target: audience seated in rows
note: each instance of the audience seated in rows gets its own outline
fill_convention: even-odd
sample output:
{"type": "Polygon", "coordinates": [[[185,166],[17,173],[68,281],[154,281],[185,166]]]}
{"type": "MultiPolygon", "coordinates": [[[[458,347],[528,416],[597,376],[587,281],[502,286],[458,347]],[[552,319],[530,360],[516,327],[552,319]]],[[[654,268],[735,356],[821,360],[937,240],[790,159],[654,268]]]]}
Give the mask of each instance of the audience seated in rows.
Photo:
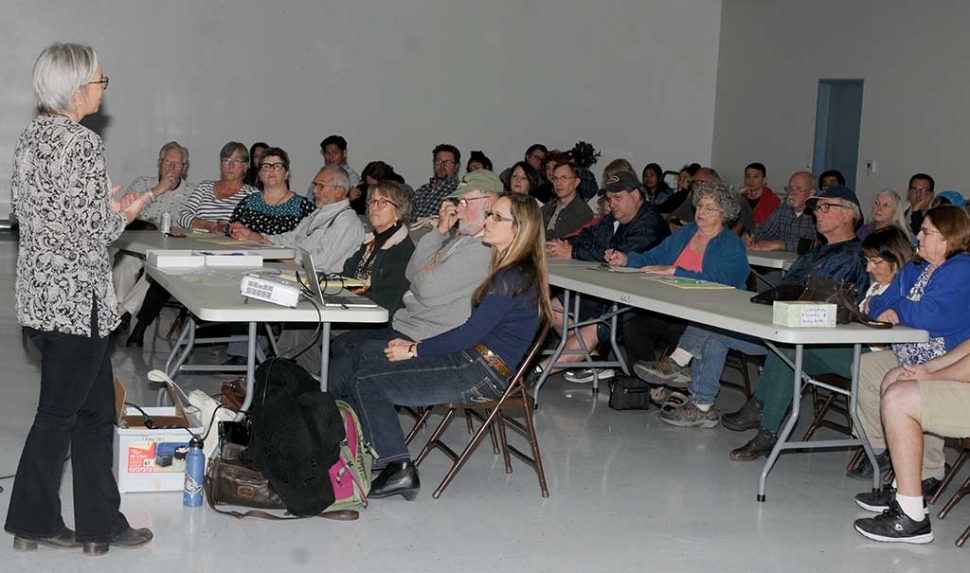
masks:
{"type": "Polygon", "coordinates": [[[970,341],[965,341],[943,355],[920,365],[904,365],[887,373],[881,388],[881,415],[895,476],[894,484],[884,490],[881,503],[873,503],[873,494],[867,492],[856,496],[857,505],[878,514],[874,517],[858,519],[854,522],[855,529],[865,537],[881,542],[928,543],[934,539],[926,504],[925,472],[926,449],[930,439],[939,440],[946,437],[963,438],[970,437],[970,360],[970,341]]]}
{"type": "MultiPolygon", "coordinates": [[[[734,431],[744,431],[757,428],[759,432],[746,444],[730,453],[731,460],[740,461],[753,460],[770,452],[781,424],[792,403],[794,370],[775,353],[768,353],[753,397],[738,411],[722,416],[722,426],[734,431]]],[[[869,274],[870,286],[859,306],[862,312],[868,314],[871,300],[890,287],[897,274],[913,258],[913,251],[906,234],[900,229],[892,226],[870,234],[861,244],[861,252],[866,261],[866,269],[869,274]]],[[[809,376],[830,373],[850,379],[854,348],[843,345],[829,346],[812,344],[803,349],[802,371],[809,376]]],[[[775,345],[789,360],[794,361],[794,349],[787,345],[775,345]]]]}
{"type": "Polygon", "coordinates": [[[905,213],[909,220],[909,227],[912,234],[915,235],[919,233],[923,218],[927,210],[930,208],[935,195],[935,181],[930,175],[923,173],[917,173],[910,178],[907,191],[907,197],[908,205],[905,213]]]}
{"type": "Polygon", "coordinates": [[[873,199],[869,222],[859,227],[856,234],[861,241],[874,231],[894,226],[898,227],[905,232],[907,237],[913,238],[905,214],[905,206],[899,194],[892,190],[887,189],[879,192],[873,199]]]}
{"type": "Polygon", "coordinates": [[[409,290],[404,294],[401,307],[392,315],[389,326],[356,329],[336,337],[331,347],[330,379],[334,380],[348,377],[359,368],[359,361],[368,359],[368,352],[382,353],[388,340],[404,337],[413,340],[430,338],[463,324],[470,315],[472,294],[487,274],[490,249],[482,241],[486,214],[502,191],[501,181],[491,172],[480,171],[465,176],[454,193],[455,202],[448,200],[442,202],[436,227],[425,234],[419,239],[403,274],[409,283],[409,290]]]}
{"type": "MultiPolygon", "coordinates": [[[[621,171],[605,179],[604,196],[608,211],[598,224],[584,228],[576,236],[566,240],[554,239],[547,242],[547,253],[550,258],[572,259],[597,262],[604,262],[611,251],[628,252],[646,251],[658,245],[667,234],[664,223],[659,214],[650,209],[636,175],[628,171],[621,171]]],[[[587,349],[594,349],[600,342],[608,339],[609,333],[604,324],[581,327],[579,332],[587,349]]],[[[583,321],[601,315],[608,310],[609,304],[598,299],[588,297],[582,299],[579,320],[583,321]]],[[[562,297],[554,297],[552,303],[553,312],[557,317],[552,326],[562,335],[562,297]]],[[[566,346],[567,351],[580,349],[580,343],[570,331],[566,346]]],[[[561,356],[561,361],[574,361],[582,359],[580,354],[567,354],[561,356]]]]}
{"type": "Polygon", "coordinates": [[[249,149],[250,162],[244,180],[245,183],[258,189],[262,189],[262,181],[260,180],[259,173],[262,157],[265,152],[270,146],[267,143],[259,141],[251,145],[249,149]]]}
{"type": "MultiPolygon", "coordinates": [[[[858,404],[859,417],[870,443],[877,454],[877,460],[885,470],[889,460],[885,452],[886,444],[880,413],[880,397],[883,380],[899,366],[924,364],[944,354],[970,338],[970,322],[966,318],[966,309],[970,303],[970,256],[967,252],[970,241],[970,217],[963,209],[953,206],[942,206],[928,210],[922,221],[922,228],[917,237],[919,241],[918,258],[903,268],[889,288],[870,303],[869,313],[872,318],[924,329],[930,332],[930,339],[927,343],[894,344],[891,352],[866,354],[861,359],[858,404]]],[[[926,439],[923,455],[923,481],[930,495],[937,486],[944,473],[943,440],[936,437],[926,439]]],[[[861,476],[871,475],[872,469],[863,466],[850,471],[850,475],[861,476]]]]}
{"type": "Polygon", "coordinates": [[[744,185],[739,191],[740,195],[747,201],[752,210],[755,225],[762,225],[780,204],[780,200],[767,185],[767,176],[766,167],[761,162],[754,162],[746,166],[744,173],[744,185]]]}
{"type": "MultiPolygon", "coordinates": [[[[420,488],[419,473],[410,457],[395,406],[424,406],[437,403],[494,400],[502,395],[542,323],[551,319],[548,298],[548,277],[543,245],[542,219],[536,201],[520,195],[506,195],[497,199],[488,211],[482,241],[491,246],[491,260],[486,278],[473,294],[470,317],[461,326],[429,338],[415,339],[401,337],[388,341],[382,352],[370,354],[350,376],[332,379],[330,388],[333,393],[348,400],[359,414],[364,431],[380,456],[374,463],[382,470],[372,484],[369,497],[378,499],[398,495],[413,501],[420,488]]],[[[496,190],[501,190],[501,181],[495,176],[496,190]]]]}
{"type": "Polygon", "coordinates": [[[461,155],[457,148],[449,144],[440,144],[433,149],[433,177],[424,185],[415,190],[412,217],[412,221],[436,215],[443,199],[453,192],[459,184],[457,173],[460,163],[461,155]]]}
{"type": "Polygon", "coordinates": [[[661,204],[675,192],[669,186],[664,179],[664,173],[661,167],[656,163],[648,163],[642,171],[642,181],[646,199],[651,205],[661,204]]]}
{"type": "Polygon", "coordinates": [[[751,250],[804,252],[808,250],[816,239],[816,229],[812,214],[806,210],[807,200],[815,194],[814,178],[810,172],[800,171],[792,175],[786,188],[786,200],[784,205],[778,206],[754,232],[743,236],[746,247],[751,250]]]}
{"type": "MultiPolygon", "coordinates": [[[[721,375],[728,350],[733,349],[749,354],[765,355],[768,351],[761,340],[734,333],[725,333],[700,325],[688,327],[675,350],[669,357],[637,370],[637,374],[650,382],[662,384],[687,383],[691,396],[690,401],[681,408],[668,410],[661,414],[661,420],[674,426],[712,428],[718,424],[718,413],[714,405],[720,386],[721,375]],[[693,362],[688,375],[687,367],[692,358],[693,362]]],[[[811,275],[835,281],[845,280],[856,285],[860,300],[869,287],[869,281],[860,253],[860,242],[853,232],[862,215],[855,193],[843,187],[830,187],[824,194],[810,199],[809,206],[815,210],[817,230],[827,241],[798,258],[783,279],[782,284],[801,284],[811,275]]],[[[766,436],[759,446],[773,443],[773,436],[766,436]]]]}
{"type": "MultiPolygon", "coordinates": [[[[131,230],[160,228],[162,213],[176,214],[180,211],[184,202],[193,192],[194,186],[185,180],[189,165],[189,150],[172,140],[161,147],[157,164],[158,176],[141,176],[132,181],[125,192],[115,196],[115,201],[130,193],[151,193],[153,198],[139,213],[137,219],[126,227],[131,230]]],[[[131,317],[137,313],[150,286],[149,278],[143,272],[144,258],[119,251],[114,258],[112,270],[112,280],[122,322],[114,331],[118,333],[127,331],[131,317]]]]}
{"type": "Polygon", "coordinates": [[[541,210],[546,240],[560,239],[576,233],[593,218],[593,212],[578,193],[581,169],[572,160],[556,165],[551,177],[555,193],[555,198],[545,203],[541,210]]]}

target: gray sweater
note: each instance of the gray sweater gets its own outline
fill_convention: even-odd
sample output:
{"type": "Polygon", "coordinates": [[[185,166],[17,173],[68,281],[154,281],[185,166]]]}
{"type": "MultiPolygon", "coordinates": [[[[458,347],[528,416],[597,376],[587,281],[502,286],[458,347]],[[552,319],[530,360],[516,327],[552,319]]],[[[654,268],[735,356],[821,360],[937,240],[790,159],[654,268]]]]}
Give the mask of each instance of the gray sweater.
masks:
{"type": "Polygon", "coordinates": [[[405,276],[410,282],[410,288],[403,297],[403,306],[394,315],[392,325],[394,329],[417,341],[437,335],[463,324],[471,314],[471,296],[488,274],[491,249],[482,243],[481,234],[477,236],[460,235],[454,238],[433,229],[420,239],[405,271],[405,276]]]}
{"type": "Polygon", "coordinates": [[[356,252],[362,242],[364,235],[363,226],[346,199],[338,202],[322,206],[301,221],[293,231],[266,236],[274,245],[291,248],[301,248],[309,252],[313,259],[314,267],[318,272],[335,273],[342,272],[345,261],[356,252]]]}

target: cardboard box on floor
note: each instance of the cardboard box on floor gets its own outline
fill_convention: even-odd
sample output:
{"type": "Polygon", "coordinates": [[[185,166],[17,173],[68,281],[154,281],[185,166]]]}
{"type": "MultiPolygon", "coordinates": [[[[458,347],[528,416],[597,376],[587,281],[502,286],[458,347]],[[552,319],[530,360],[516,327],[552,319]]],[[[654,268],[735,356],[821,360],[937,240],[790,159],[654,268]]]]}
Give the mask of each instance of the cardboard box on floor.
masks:
{"type": "Polygon", "coordinates": [[[191,435],[186,430],[201,436],[203,429],[195,417],[185,412],[179,396],[171,386],[166,386],[174,406],[168,407],[142,407],[153,423],[153,430],[145,427],[145,417],[135,408],[125,405],[126,391],[122,383],[115,378],[116,426],[114,440],[114,471],[120,492],[147,492],[180,491],[184,488],[185,455],[191,435]]]}

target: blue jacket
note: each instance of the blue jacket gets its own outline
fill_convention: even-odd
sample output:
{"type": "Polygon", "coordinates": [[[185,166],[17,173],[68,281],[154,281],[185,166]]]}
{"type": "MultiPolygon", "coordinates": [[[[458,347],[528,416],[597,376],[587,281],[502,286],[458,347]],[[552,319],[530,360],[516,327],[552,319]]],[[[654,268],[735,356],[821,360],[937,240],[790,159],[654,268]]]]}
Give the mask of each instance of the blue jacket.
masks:
{"type": "MultiPolygon", "coordinates": [[[[746,251],[742,240],[726,228],[709,242],[703,256],[701,273],[690,271],[680,268],[676,269],[674,276],[700,279],[733,286],[743,290],[750,272],[746,251]]],[[[626,267],[641,267],[649,265],[672,265],[697,231],[697,223],[689,223],[678,230],[653,249],[644,253],[626,253],[628,257],[626,267]]]]}
{"type": "Polygon", "coordinates": [[[651,209],[648,204],[643,204],[633,219],[628,224],[619,224],[614,231],[615,217],[611,214],[606,215],[598,224],[583,228],[578,235],[568,240],[572,247],[572,259],[603,262],[605,250],[612,249],[622,252],[639,252],[648,250],[658,245],[667,234],[667,226],[662,217],[651,209]]]}
{"type": "Polygon", "coordinates": [[[970,338],[970,320],[967,316],[967,309],[970,304],[970,255],[958,254],[947,260],[936,269],[926,285],[920,301],[913,301],[908,298],[909,291],[917,281],[923,270],[912,262],[906,265],[882,294],[871,299],[869,303],[870,318],[874,318],[886,310],[895,310],[901,325],[928,330],[932,338],[943,337],[947,350],[951,350],[961,342],[970,338]]]}
{"type": "Polygon", "coordinates": [[[781,283],[804,284],[810,275],[820,277],[835,281],[846,281],[855,284],[857,289],[857,302],[861,302],[869,288],[870,280],[861,251],[861,242],[856,238],[836,243],[821,245],[798,257],[785,275],[781,283]]]}

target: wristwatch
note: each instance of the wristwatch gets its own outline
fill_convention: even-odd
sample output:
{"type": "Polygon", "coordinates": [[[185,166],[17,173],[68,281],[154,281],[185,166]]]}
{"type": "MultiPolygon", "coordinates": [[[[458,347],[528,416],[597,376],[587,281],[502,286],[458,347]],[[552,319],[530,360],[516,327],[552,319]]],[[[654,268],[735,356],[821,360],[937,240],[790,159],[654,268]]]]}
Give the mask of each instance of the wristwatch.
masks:
{"type": "Polygon", "coordinates": [[[407,355],[408,359],[412,359],[416,357],[417,356],[416,351],[416,344],[411,344],[410,346],[409,344],[407,355]]]}

